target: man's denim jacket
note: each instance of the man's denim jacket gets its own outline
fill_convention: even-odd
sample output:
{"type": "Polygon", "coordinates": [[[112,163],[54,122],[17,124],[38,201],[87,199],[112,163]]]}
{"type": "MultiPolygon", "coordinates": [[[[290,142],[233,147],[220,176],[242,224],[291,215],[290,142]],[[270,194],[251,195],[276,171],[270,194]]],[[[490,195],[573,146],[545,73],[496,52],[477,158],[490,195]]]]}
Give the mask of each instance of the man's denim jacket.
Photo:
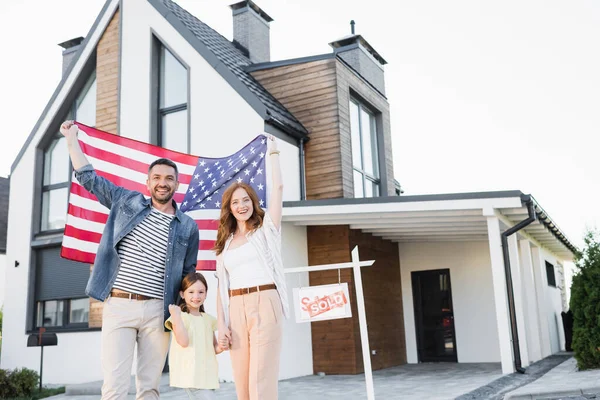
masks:
{"type": "MultiPolygon", "coordinates": [[[[117,250],[117,244],[140,222],[151,212],[151,200],[146,198],[139,192],[128,190],[116,185],[104,178],[97,175],[92,165],[88,164],[75,172],[76,178],[82,186],[97,197],[99,202],[110,210],[109,214],[96,255],[94,266],[86,288],[86,294],[100,301],[104,301],[108,296],[116,279],[121,262],[117,250]]],[[[175,304],[181,284],[182,278],[190,272],[195,270],[197,260],[199,237],[198,227],[194,220],[181,212],[174,202],[176,213],[170,224],[166,261],[164,296],[164,321],[168,318],[168,304],[175,304]]]]}

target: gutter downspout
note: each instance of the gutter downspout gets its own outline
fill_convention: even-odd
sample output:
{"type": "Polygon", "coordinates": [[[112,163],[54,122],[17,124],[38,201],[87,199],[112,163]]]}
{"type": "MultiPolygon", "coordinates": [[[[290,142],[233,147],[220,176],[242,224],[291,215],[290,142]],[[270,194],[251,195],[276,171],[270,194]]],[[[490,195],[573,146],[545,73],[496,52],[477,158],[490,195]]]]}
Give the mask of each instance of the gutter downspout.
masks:
{"type": "Polygon", "coordinates": [[[306,193],[305,172],[305,157],[304,148],[305,138],[300,138],[299,140],[300,172],[300,200],[306,200],[306,193]]]}
{"type": "Polygon", "coordinates": [[[502,251],[504,262],[509,308],[509,312],[511,327],[514,361],[516,371],[523,374],[525,371],[521,364],[520,349],[518,335],[516,315],[510,260],[509,258],[508,237],[527,226],[536,220],[536,216],[534,208],[533,202],[530,198],[526,203],[528,210],[528,218],[518,223],[501,234],[502,251]]]}

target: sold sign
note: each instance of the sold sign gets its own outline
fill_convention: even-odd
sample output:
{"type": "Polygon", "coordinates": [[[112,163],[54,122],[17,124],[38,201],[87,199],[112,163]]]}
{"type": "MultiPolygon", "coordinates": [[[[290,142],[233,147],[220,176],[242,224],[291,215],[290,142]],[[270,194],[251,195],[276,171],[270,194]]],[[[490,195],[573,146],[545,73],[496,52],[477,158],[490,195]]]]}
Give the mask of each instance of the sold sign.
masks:
{"type": "Polygon", "coordinates": [[[303,288],[294,288],[294,305],[297,322],[307,322],[351,317],[351,310],[347,283],[338,284],[315,286],[303,288]]]}
{"type": "Polygon", "coordinates": [[[321,297],[315,297],[312,303],[308,297],[303,297],[301,301],[303,304],[303,310],[307,311],[311,318],[329,311],[335,308],[344,307],[348,302],[344,292],[341,290],[332,294],[321,297]]]}

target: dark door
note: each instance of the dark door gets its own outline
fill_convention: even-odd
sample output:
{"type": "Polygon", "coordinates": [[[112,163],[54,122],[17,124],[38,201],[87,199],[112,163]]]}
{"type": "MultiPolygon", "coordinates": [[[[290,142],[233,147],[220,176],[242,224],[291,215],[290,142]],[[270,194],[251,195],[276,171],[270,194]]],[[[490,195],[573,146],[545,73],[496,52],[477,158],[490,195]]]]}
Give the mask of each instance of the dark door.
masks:
{"type": "Polygon", "coordinates": [[[412,272],[412,283],[415,317],[415,323],[418,353],[420,362],[442,361],[456,362],[457,358],[450,276],[448,268],[441,270],[435,270],[412,272]]]}

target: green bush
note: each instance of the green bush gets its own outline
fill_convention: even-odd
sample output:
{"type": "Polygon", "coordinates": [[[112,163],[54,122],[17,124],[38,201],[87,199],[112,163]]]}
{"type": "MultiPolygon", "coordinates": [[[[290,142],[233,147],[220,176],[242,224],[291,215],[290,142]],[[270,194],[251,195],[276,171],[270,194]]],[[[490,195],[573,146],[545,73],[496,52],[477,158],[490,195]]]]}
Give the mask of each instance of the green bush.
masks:
{"type": "Polygon", "coordinates": [[[10,394],[14,392],[10,379],[9,380],[10,373],[8,370],[0,369],[0,399],[4,399],[9,397],[10,394]]]}
{"type": "Polygon", "coordinates": [[[571,293],[570,308],[573,312],[573,341],[572,346],[579,370],[600,368],[600,239],[598,232],[590,231],[584,237],[585,246],[583,250],[576,258],[576,264],[579,270],[573,278],[571,293]]]}
{"type": "Polygon", "coordinates": [[[29,396],[36,390],[39,382],[39,374],[35,371],[25,368],[12,370],[12,371],[0,369],[0,399],[4,399],[16,397],[29,396]]]}

